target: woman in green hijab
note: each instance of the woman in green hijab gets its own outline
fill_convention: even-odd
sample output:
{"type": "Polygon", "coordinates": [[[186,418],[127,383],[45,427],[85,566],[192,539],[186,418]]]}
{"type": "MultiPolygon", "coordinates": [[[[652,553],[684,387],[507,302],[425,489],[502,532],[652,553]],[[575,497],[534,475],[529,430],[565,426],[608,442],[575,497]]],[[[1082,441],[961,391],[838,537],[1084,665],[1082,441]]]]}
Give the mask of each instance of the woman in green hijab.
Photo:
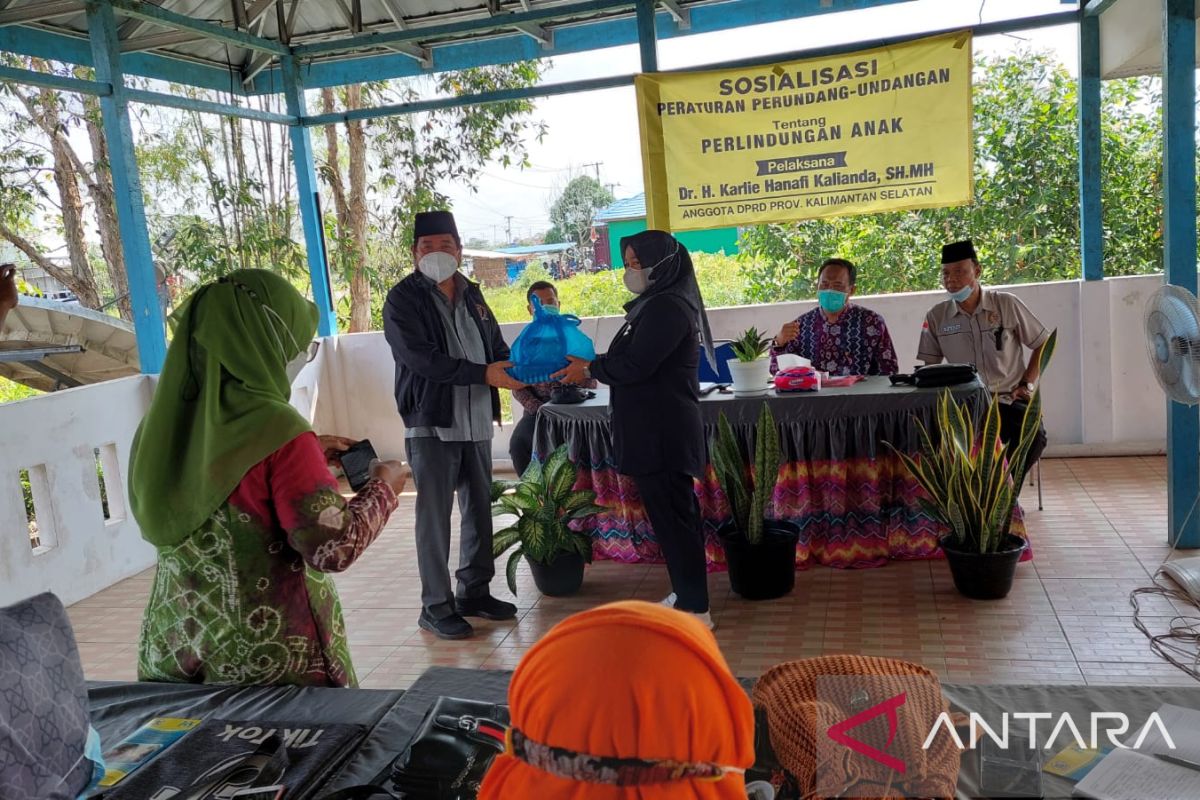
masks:
{"type": "Polygon", "coordinates": [[[262,270],[243,270],[200,288],[179,312],[178,323],[151,406],[134,439],[130,467],[130,502],[144,538],[158,548],[158,566],[139,641],[139,679],[228,684],[356,685],[339,600],[329,573],[347,569],[377,536],[396,506],[409,472],[397,462],[375,462],[370,483],[347,503],[340,494],[317,436],[289,403],[291,378],[304,363],[316,329],[316,309],[281,277],[262,270]]]}

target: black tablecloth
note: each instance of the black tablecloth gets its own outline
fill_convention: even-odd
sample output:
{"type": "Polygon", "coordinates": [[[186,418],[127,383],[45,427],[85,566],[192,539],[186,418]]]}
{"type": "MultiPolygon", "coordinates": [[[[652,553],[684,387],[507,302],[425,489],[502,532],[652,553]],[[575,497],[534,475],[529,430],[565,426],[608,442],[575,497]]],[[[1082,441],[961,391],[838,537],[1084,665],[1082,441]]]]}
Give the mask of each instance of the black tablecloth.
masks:
{"type": "MultiPolygon", "coordinates": [[[[93,683],[89,685],[89,698],[93,723],[100,735],[103,748],[109,749],[154,717],[213,718],[261,723],[280,722],[315,722],[357,724],[369,727],[367,735],[351,756],[327,783],[326,790],[367,783],[388,767],[415,729],[410,709],[402,705],[405,692],[397,690],[381,690],[285,687],[228,687],[142,682],[138,683],[93,683]]],[[[424,712],[423,708],[415,714],[417,722],[424,712]]]]}
{"type": "MultiPolygon", "coordinates": [[[[154,716],[182,716],[325,722],[348,722],[371,726],[366,740],[324,787],[328,791],[373,781],[384,773],[417,729],[421,719],[439,695],[504,703],[511,672],[430,667],[407,692],[394,691],[273,687],[232,688],[183,686],[167,684],[93,684],[89,692],[94,722],[107,748],[154,716]]],[[[1200,709],[1200,687],[1130,687],[942,684],[943,691],[955,710],[980,713],[993,720],[998,712],[1050,712],[1054,719],[1039,723],[1039,736],[1047,736],[1061,713],[1069,713],[1084,737],[1089,737],[1088,722],[1090,712],[1121,712],[1129,716],[1131,733],[1138,733],[1149,714],[1165,703],[1200,709]]],[[[957,797],[963,800],[980,796],[976,754],[968,750],[963,755],[957,797]]],[[[1070,798],[1073,784],[1055,776],[1044,774],[1044,798],[1070,798]]],[[[741,683],[749,690],[754,680],[744,678],[741,683]]],[[[1067,743],[1071,735],[1067,733],[1057,741],[1067,743]]],[[[1062,747],[1045,753],[1047,758],[1062,747]]]]}
{"type": "MultiPolygon", "coordinates": [[[[892,386],[887,378],[876,376],[844,388],[830,388],[808,393],[770,393],[764,397],[744,398],[713,392],[700,401],[707,437],[711,437],[721,413],[726,415],[736,433],[747,440],[752,435],[764,401],[769,405],[779,427],[784,461],[813,461],[875,458],[887,441],[904,452],[916,452],[919,441],[917,423],[932,426],[940,389],[919,389],[909,386],[892,386]]],[[[611,443],[607,387],[600,387],[593,399],[574,405],[545,404],[538,413],[535,432],[535,450],[543,459],[558,446],[566,442],[573,462],[612,466],[611,443]]],[[[951,388],[957,402],[966,403],[972,415],[978,418],[990,400],[986,388],[977,380],[951,388]]]]}

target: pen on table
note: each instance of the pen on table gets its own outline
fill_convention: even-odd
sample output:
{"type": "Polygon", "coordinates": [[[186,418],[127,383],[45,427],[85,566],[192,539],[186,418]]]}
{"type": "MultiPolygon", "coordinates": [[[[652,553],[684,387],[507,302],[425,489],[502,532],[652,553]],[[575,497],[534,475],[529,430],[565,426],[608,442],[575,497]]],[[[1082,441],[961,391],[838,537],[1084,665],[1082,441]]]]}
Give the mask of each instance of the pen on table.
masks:
{"type": "Polygon", "coordinates": [[[1163,754],[1155,753],[1154,757],[1165,762],[1188,768],[1196,771],[1200,771],[1200,763],[1179,757],[1167,754],[1163,754]]]}

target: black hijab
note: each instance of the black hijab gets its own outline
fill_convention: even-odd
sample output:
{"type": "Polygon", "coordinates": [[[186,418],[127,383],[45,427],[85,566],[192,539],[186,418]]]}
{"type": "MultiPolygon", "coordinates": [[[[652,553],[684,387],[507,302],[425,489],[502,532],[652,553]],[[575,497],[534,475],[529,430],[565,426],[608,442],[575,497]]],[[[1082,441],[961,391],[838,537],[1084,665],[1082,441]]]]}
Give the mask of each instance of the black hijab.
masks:
{"type": "Polygon", "coordinates": [[[647,230],[632,236],[624,237],[620,240],[620,251],[623,260],[627,248],[633,249],[643,269],[655,268],[649,277],[648,289],[624,306],[627,320],[632,322],[644,310],[650,298],[663,295],[673,295],[685,301],[695,314],[706,358],[713,369],[717,370],[713,341],[702,298],[689,252],[677,239],[667,232],[659,230],[647,230]]]}

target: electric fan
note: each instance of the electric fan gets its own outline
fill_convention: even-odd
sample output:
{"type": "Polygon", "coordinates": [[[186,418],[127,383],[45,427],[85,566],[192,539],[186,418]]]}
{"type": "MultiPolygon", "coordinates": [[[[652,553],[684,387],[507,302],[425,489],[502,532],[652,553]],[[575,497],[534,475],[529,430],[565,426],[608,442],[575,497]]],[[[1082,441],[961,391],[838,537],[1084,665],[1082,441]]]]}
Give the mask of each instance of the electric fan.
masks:
{"type": "MultiPolygon", "coordinates": [[[[1159,288],[1151,297],[1146,307],[1144,319],[1148,355],[1156,378],[1166,394],[1173,401],[1188,405],[1200,404],[1200,306],[1195,295],[1183,288],[1168,284],[1159,288]]],[[[1196,605],[1200,606],[1200,556],[1163,562],[1159,571],[1171,578],[1196,605]]]]}
{"type": "Polygon", "coordinates": [[[1144,321],[1148,354],[1157,380],[1170,399],[1183,404],[1194,405],[1200,402],[1200,310],[1196,296],[1186,289],[1168,284],[1160,287],[1150,299],[1146,308],[1144,321]]]}

